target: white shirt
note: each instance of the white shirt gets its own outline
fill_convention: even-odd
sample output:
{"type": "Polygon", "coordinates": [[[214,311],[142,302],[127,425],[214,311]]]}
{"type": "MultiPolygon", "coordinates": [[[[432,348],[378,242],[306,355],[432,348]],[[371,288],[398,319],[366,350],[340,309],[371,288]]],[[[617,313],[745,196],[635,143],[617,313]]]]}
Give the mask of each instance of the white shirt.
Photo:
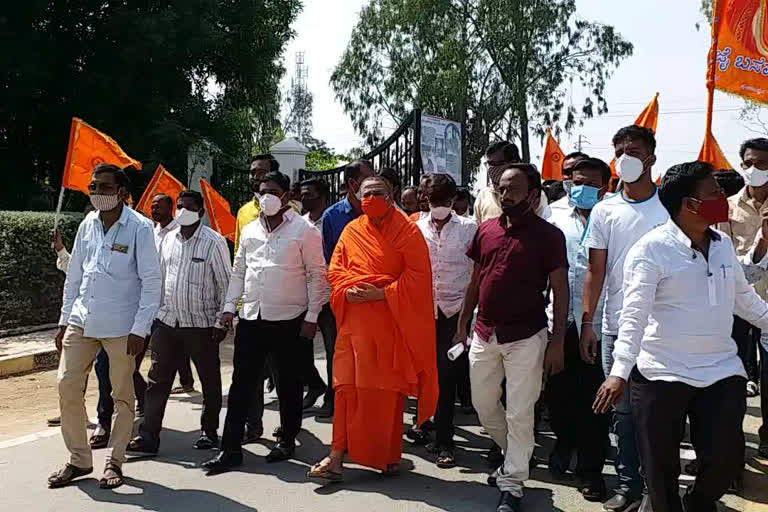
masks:
{"type": "Polygon", "coordinates": [[[242,298],[241,318],[248,320],[262,319],[269,321],[291,320],[296,318],[306,311],[305,321],[314,323],[327,299],[328,282],[320,232],[291,209],[283,213],[283,222],[271,233],[263,216],[245,226],[242,232],[226,297],[224,312],[234,313],[238,300],[242,298]]]}
{"type": "Polygon", "coordinates": [[[605,297],[602,322],[602,334],[616,335],[622,306],[623,297],[622,293],[624,261],[631,247],[644,235],[652,229],[665,223],[670,217],[658,198],[658,191],[654,191],[654,195],[644,201],[634,202],[626,200],[621,192],[605,198],[592,209],[583,243],[589,249],[600,249],[607,250],[606,272],[603,290],[605,297]]]}
{"type": "Polygon", "coordinates": [[[303,218],[308,222],[316,228],[321,230],[322,220],[322,214],[318,219],[317,221],[313,221],[310,216],[309,212],[305,214],[304,213],[303,218]]]}
{"type": "MultiPolygon", "coordinates": [[[[552,215],[547,220],[561,230],[565,237],[568,262],[568,279],[570,295],[568,318],[569,323],[574,321],[579,334],[581,333],[581,320],[583,308],[583,298],[584,282],[588,265],[588,250],[582,243],[585,227],[584,222],[574,206],[570,205],[563,206],[559,200],[551,205],[552,215]]],[[[551,300],[547,307],[547,314],[551,330],[553,325],[553,304],[551,300]]],[[[602,318],[603,300],[599,300],[595,313],[595,318],[602,318]]],[[[593,327],[598,340],[602,333],[601,322],[597,322],[593,327]]]]}
{"type": "Polygon", "coordinates": [[[159,253],[160,247],[167,234],[179,227],[178,223],[173,219],[163,228],[158,222],[154,226],[154,232],[156,247],[159,253]]]}
{"type": "Polygon", "coordinates": [[[574,206],[571,204],[569,195],[565,194],[567,195],[549,204],[549,208],[554,216],[556,210],[563,210],[570,211],[574,206]]]}
{"type": "Polygon", "coordinates": [[[63,301],[59,325],[71,325],[83,328],[85,337],[102,338],[122,337],[131,334],[143,337],[149,334],[151,325],[160,303],[161,281],[158,257],[151,223],[129,208],[124,206],[120,217],[105,234],[98,210],[90,212],[79,227],[74,244],[63,293],[63,301]]]}
{"type": "Polygon", "coordinates": [[[627,379],[634,365],[648,379],[683,383],[696,387],[706,387],[722,379],[736,375],[746,376],[735,342],[730,338],[734,314],[762,329],[768,329],[768,306],[747,282],[731,241],[725,234],[712,230],[708,258],[692,246],[692,241],[670,220],[662,226],[648,233],[629,251],[624,267],[624,308],[621,315],[618,337],[614,347],[614,362],[610,375],[627,379]]]}
{"type": "Polygon", "coordinates": [[[68,252],[66,248],[62,247],[61,251],[57,251],[57,255],[56,266],[58,270],[66,274],[67,270],[71,257],[70,253],[68,252]]]}
{"type": "Polygon", "coordinates": [[[430,214],[416,222],[428,245],[432,271],[433,295],[435,303],[435,318],[438,307],[446,317],[450,318],[460,312],[473,269],[473,261],[465,255],[477,231],[477,224],[470,219],[452,213],[440,232],[438,232],[430,214]]]}
{"type": "Polygon", "coordinates": [[[157,315],[159,320],[169,326],[200,328],[218,327],[231,273],[229,250],[225,239],[210,228],[201,224],[189,239],[184,239],[179,226],[167,235],[162,242],[160,253],[160,266],[163,285],[162,302],[157,315]]]}

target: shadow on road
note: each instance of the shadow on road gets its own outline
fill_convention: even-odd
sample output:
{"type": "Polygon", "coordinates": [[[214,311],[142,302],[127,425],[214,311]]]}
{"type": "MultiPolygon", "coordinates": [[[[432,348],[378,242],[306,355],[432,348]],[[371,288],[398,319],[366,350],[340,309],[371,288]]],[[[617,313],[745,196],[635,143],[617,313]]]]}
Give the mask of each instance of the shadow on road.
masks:
{"type": "Polygon", "coordinates": [[[152,482],[126,477],[125,485],[131,487],[139,489],[143,492],[129,494],[100,489],[97,481],[92,479],[77,481],[75,485],[95,502],[111,503],[134,506],[149,511],[165,512],[179,510],[225,510],[229,512],[257,512],[257,509],[248,506],[216,493],[200,489],[172,489],[152,482]]]}

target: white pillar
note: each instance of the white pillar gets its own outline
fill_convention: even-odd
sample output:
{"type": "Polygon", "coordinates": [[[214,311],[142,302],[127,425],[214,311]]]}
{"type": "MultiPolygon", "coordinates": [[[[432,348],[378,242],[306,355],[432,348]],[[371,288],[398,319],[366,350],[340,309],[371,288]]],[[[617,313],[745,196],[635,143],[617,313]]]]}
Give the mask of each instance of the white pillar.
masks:
{"type": "Polygon", "coordinates": [[[286,138],[270,147],[270,152],[280,164],[280,171],[289,177],[292,185],[298,180],[298,170],[306,167],[306,155],[309,151],[306,147],[293,138],[286,138]]]}
{"type": "Polygon", "coordinates": [[[188,188],[192,190],[200,191],[199,179],[201,178],[210,183],[213,172],[213,159],[209,145],[205,142],[201,142],[191,146],[188,150],[188,188]]]}

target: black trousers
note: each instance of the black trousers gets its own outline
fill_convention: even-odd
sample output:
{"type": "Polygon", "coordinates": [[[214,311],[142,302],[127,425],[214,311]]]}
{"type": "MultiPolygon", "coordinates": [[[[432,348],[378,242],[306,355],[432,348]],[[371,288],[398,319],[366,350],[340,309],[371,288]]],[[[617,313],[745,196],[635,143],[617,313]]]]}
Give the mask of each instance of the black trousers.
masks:
{"type": "Polygon", "coordinates": [[[322,335],[324,342],[326,354],[327,368],[327,381],[323,382],[315,365],[314,352],[314,344],[313,340],[307,340],[307,343],[302,343],[302,362],[304,366],[304,375],[303,382],[310,390],[325,390],[325,397],[326,405],[328,405],[328,397],[334,395],[326,387],[326,382],[328,387],[332,389],[332,360],[335,346],[336,332],[335,318],[334,318],[329,304],[326,304],[318,317],[318,327],[322,335]]]}
{"type": "Polygon", "coordinates": [[[181,363],[178,369],[179,380],[182,387],[186,387],[191,388],[194,386],[194,378],[192,374],[189,357],[185,357],[181,363]]]}
{"type": "Polygon", "coordinates": [[[554,451],[557,455],[567,460],[575,449],[577,456],[576,474],[585,479],[596,479],[601,477],[609,445],[609,436],[610,414],[596,414],[591,410],[597,391],[604,380],[603,370],[599,362],[593,366],[582,361],[579,352],[579,336],[575,323],[570,323],[565,338],[565,368],[562,372],[549,378],[545,394],[549,408],[551,426],[557,438],[554,451]]]}
{"type": "MultiPolygon", "coordinates": [[[[466,349],[455,361],[457,368],[457,376],[456,391],[459,401],[462,406],[471,406],[472,402],[471,397],[471,392],[470,371],[468,354],[470,350],[466,349]]],[[[471,318],[467,325],[467,332],[471,334],[471,318]]]]}
{"type": "Polygon", "coordinates": [[[698,388],[679,382],[649,381],[635,368],[632,373],[631,401],[638,449],[652,506],[654,512],[682,512],[678,480],[680,472],[679,445],[686,414],[691,422],[691,440],[697,456],[698,468],[696,480],[689,492],[690,510],[701,512],[716,511],[715,502],[720,499],[743,469],[745,440],[742,425],[746,409],[746,382],[742,376],[729,377],[704,388],[698,388]]]}
{"type": "Polygon", "coordinates": [[[158,445],[165,409],[177,370],[183,363],[191,358],[200,378],[203,395],[203,406],[201,418],[201,430],[216,437],[219,424],[219,415],[222,403],[219,344],[212,341],[212,328],[190,328],[172,327],[159,321],[150,341],[151,360],[152,364],[149,371],[145,407],[145,417],[139,429],[140,435],[149,443],[158,445]]]}
{"type": "Polygon", "coordinates": [[[757,348],[760,344],[761,330],[739,317],[734,315],[734,320],[732,330],[732,337],[736,343],[739,356],[745,368],[749,381],[758,382],[760,373],[759,371],[757,357],[757,348]]]}
{"type": "Polygon", "coordinates": [[[234,371],[228,398],[227,412],[222,443],[223,452],[241,454],[241,442],[246,421],[254,394],[263,394],[263,389],[258,388],[263,382],[263,371],[267,357],[272,354],[277,371],[277,387],[281,424],[283,433],[282,444],[293,445],[301,427],[303,389],[301,367],[297,362],[299,335],[304,315],[285,321],[247,320],[240,318],[235,334],[234,371]]]}
{"type": "Polygon", "coordinates": [[[436,321],[436,343],[439,392],[438,404],[435,415],[436,433],[436,440],[439,447],[453,448],[454,424],[454,415],[458,369],[456,362],[449,359],[447,353],[453,345],[456,334],[459,314],[447,318],[438,307],[438,317],[436,321]]]}

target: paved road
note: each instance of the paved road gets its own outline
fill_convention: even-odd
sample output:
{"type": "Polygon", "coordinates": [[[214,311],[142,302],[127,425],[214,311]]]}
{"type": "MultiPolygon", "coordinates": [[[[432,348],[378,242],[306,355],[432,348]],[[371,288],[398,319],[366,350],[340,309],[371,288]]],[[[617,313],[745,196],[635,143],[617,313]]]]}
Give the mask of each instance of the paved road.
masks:
{"type": "MultiPolygon", "coordinates": [[[[0,380],[0,509],[29,512],[44,511],[257,511],[264,512],[327,511],[402,512],[429,511],[474,512],[495,510],[497,492],[485,485],[487,468],[479,453],[490,444],[471,416],[458,414],[458,468],[439,471],[422,448],[405,444],[404,465],[413,467],[398,478],[384,478],[369,469],[349,466],[343,484],[323,486],[305,479],[308,466],[326,453],[331,436],[331,425],[306,416],[296,460],[268,466],[263,459],[271,445],[270,440],[249,446],[242,471],[206,478],[197,465],[214,453],[194,451],[191,447],[198,434],[201,397],[199,393],[171,398],[167,411],[160,457],[126,463],[127,484],[114,492],[98,489],[97,480],[103,460],[103,453],[95,453],[95,474],[72,487],[52,491],[46,488],[44,478],[68,457],[57,429],[42,430],[42,418],[56,409],[53,371],[39,375],[0,380]],[[3,397],[15,392],[16,408],[3,407],[3,397]]],[[[601,510],[601,506],[584,502],[577,493],[572,480],[554,481],[541,463],[533,472],[524,503],[529,511],[591,512],[601,510]]],[[[768,461],[751,460],[755,447],[758,408],[753,399],[749,410],[748,433],[747,495],[751,501],[728,495],[721,510],[753,512],[767,510],[768,496],[768,461]]],[[[224,343],[223,349],[225,391],[231,376],[231,345],[224,343]]],[[[278,415],[274,401],[265,413],[265,426],[268,433],[277,425],[278,415]]],[[[548,435],[541,435],[537,449],[538,459],[545,460],[552,443],[548,435]]],[[[93,382],[89,384],[88,409],[92,414],[95,396],[93,382]]],[[[613,483],[612,468],[605,467],[609,485],[613,483]]],[[[411,405],[405,421],[410,422],[413,409],[411,405]]],[[[684,451],[684,457],[690,457],[690,451],[684,451]]]]}

